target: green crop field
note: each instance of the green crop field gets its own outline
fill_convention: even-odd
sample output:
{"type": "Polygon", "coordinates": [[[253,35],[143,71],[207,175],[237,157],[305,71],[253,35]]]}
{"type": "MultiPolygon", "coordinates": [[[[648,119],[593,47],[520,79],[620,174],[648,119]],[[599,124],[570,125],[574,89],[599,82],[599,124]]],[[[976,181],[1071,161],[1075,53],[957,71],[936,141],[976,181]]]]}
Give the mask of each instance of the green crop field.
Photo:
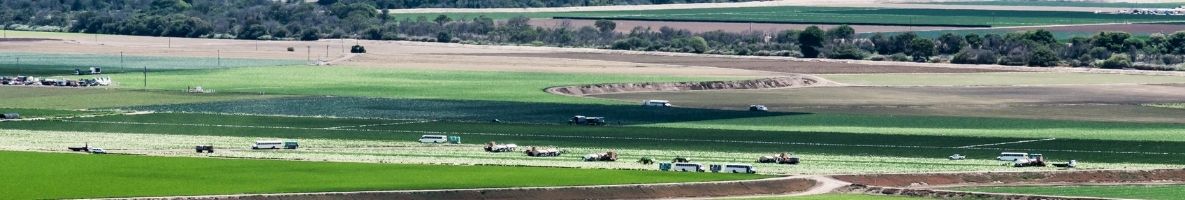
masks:
{"type": "Polygon", "coordinates": [[[103,73],[129,73],[140,74],[146,67],[150,72],[195,69],[228,68],[235,67],[291,65],[301,64],[305,61],[295,60],[257,59],[191,57],[130,56],[122,56],[122,63],[120,54],[59,54],[37,53],[7,52],[0,52],[0,74],[7,75],[54,76],[72,76],[74,69],[87,70],[91,67],[99,67],[103,69],[103,73]]]}
{"type": "Polygon", "coordinates": [[[741,200],[909,200],[928,199],[926,198],[915,198],[909,197],[889,196],[873,195],[851,194],[825,194],[821,195],[798,196],[788,197],[773,197],[751,198],[745,198],[741,200]]]}
{"type": "MultiPolygon", "coordinates": [[[[414,98],[425,99],[482,100],[516,101],[525,102],[605,102],[609,101],[568,97],[549,94],[541,91],[550,86],[602,83],[691,81],[696,80],[719,80],[728,78],[595,74],[535,73],[527,72],[486,72],[419,70],[402,70],[342,67],[283,66],[279,67],[257,67],[211,70],[167,71],[148,74],[148,87],[153,89],[182,90],[192,86],[201,86],[221,92],[281,94],[414,98]]],[[[143,78],[141,74],[120,74],[111,76],[114,80],[126,83],[120,87],[129,88],[139,88],[143,78]]]]}
{"type": "Polygon", "coordinates": [[[20,173],[1,173],[0,187],[5,188],[4,198],[19,199],[45,199],[193,195],[306,192],[432,189],[549,186],[648,183],[751,179],[763,177],[752,175],[698,173],[692,174],[626,170],[602,170],[514,167],[468,166],[440,166],[418,165],[339,163],[259,160],[177,158],[140,156],[13,152],[0,150],[0,171],[20,173]]]}
{"type": "Polygon", "coordinates": [[[9,87],[0,87],[0,98],[4,99],[2,107],[17,108],[52,109],[81,109],[135,106],[183,103],[192,103],[218,101],[269,98],[279,96],[271,95],[235,94],[190,94],[178,91],[143,91],[112,89],[104,89],[90,88],[86,89],[72,88],[9,87]]]}
{"type": "Polygon", "coordinates": [[[1114,198],[1133,199],[1139,199],[1162,200],[1179,199],[1185,195],[1185,185],[1122,185],[1120,186],[1036,186],[1014,187],[973,187],[957,188],[954,190],[1002,193],[1035,194],[1042,195],[1073,196],[1114,198]]]}
{"type": "Polygon", "coordinates": [[[1176,8],[1185,5],[1185,3],[1137,3],[1115,2],[1099,2],[1077,1],[1036,1],[1014,0],[997,0],[995,1],[975,1],[953,2],[930,2],[925,4],[958,5],[980,5],[1003,6],[1046,6],[1069,7],[1089,7],[1112,8],[1176,8]]]}
{"type": "MultiPolygon", "coordinates": [[[[424,134],[443,134],[464,136],[468,141],[499,141],[527,144],[591,148],[688,150],[730,152],[773,152],[790,151],[815,154],[858,155],[927,158],[940,158],[955,152],[981,158],[990,158],[1002,151],[1046,152],[1058,158],[1086,160],[1092,162],[1116,162],[1170,164],[1180,164],[1180,160],[1162,159],[1163,154],[1185,154],[1181,141],[1139,141],[1124,137],[1123,133],[1109,134],[1110,140],[1090,139],[1073,139],[1072,131],[1066,131],[1065,136],[1054,140],[1038,140],[1021,144],[1009,144],[1013,142],[1035,140],[1028,137],[994,137],[970,134],[962,135],[904,135],[828,132],[768,131],[638,127],[622,126],[594,127],[559,125],[489,123],[381,121],[370,119],[327,119],[250,116],[231,116],[200,114],[152,114],[131,116],[113,116],[52,121],[13,122],[5,124],[5,129],[129,133],[144,133],[174,135],[239,136],[279,138],[295,138],[406,141],[424,134]],[[280,124],[298,124],[286,126],[280,124]]],[[[937,133],[946,130],[941,126],[981,126],[986,129],[1019,121],[992,121],[988,119],[970,118],[959,121],[934,121],[923,118],[901,118],[867,126],[912,126],[919,130],[929,130],[937,133]]],[[[1084,122],[1064,122],[1050,121],[1046,123],[1032,122],[1013,127],[1010,132],[1041,127],[1072,126],[1084,129],[1105,127],[1084,122]]],[[[1118,124],[1110,129],[1122,127],[1135,131],[1159,126],[1164,129],[1181,130],[1167,125],[1118,124]]],[[[820,119],[816,122],[852,119],[854,118],[837,118],[820,119]]],[[[940,116],[929,119],[945,119],[940,116]]]]}
{"type": "Polygon", "coordinates": [[[1185,77],[1171,76],[1132,75],[1114,74],[1066,73],[1036,73],[1030,72],[1006,73],[975,73],[953,74],[837,74],[817,75],[829,80],[847,84],[889,86],[976,86],[999,85],[1058,85],[1121,84],[1154,84],[1185,83],[1185,77]]]}
{"type": "MultiPolygon", "coordinates": [[[[666,20],[689,21],[704,21],[778,23],[808,23],[853,24],[918,25],[975,26],[991,26],[995,27],[1070,24],[1185,21],[1185,16],[1126,15],[1097,14],[1086,12],[1045,11],[1001,11],[979,10],[917,9],[880,9],[858,8],[806,7],[785,6],[781,7],[715,8],[630,11],[605,11],[545,13],[447,13],[454,19],[484,16],[503,19],[520,15],[533,18],[570,17],[601,19],[666,20]]],[[[430,19],[443,13],[424,13],[422,14],[396,14],[400,18],[409,18],[426,17],[430,19]]]]}

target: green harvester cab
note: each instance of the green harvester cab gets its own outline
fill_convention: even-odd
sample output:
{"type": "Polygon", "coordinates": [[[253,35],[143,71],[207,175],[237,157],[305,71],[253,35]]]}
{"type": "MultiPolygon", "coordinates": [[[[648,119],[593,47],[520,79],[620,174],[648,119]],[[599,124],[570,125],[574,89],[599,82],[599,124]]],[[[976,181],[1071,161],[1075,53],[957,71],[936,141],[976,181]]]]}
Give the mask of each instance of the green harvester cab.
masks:
{"type": "Polygon", "coordinates": [[[669,171],[671,169],[672,165],[671,163],[659,163],[659,169],[662,171],[669,171]]]}
{"type": "Polygon", "coordinates": [[[461,137],[459,136],[448,136],[448,142],[451,144],[461,144],[461,137]]]}

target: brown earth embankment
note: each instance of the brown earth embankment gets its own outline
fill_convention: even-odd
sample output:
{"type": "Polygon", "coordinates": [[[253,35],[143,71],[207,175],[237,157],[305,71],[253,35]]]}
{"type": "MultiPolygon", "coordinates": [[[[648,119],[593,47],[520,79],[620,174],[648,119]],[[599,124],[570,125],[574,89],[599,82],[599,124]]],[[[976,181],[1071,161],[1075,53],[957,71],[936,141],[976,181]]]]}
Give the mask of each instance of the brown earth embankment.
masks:
{"type": "Polygon", "coordinates": [[[994,193],[974,192],[922,189],[899,188],[889,187],[870,186],[854,184],[843,188],[837,189],[837,192],[870,194],[875,195],[885,195],[914,197],[944,199],[990,199],[1013,200],[1106,200],[1111,198],[1081,197],[1055,196],[1041,195],[1015,194],[994,193]]]}
{"type": "Polygon", "coordinates": [[[280,194],[237,195],[137,198],[133,199],[176,200],[302,200],[355,199],[359,200],[380,199],[511,199],[519,200],[534,199],[562,200],[567,199],[641,199],[686,198],[789,194],[806,191],[816,185],[817,181],[806,179],[777,178],[758,180],[691,183],[653,184],[597,186],[555,187],[521,188],[477,189],[441,190],[397,191],[343,192],[280,194]]]}
{"type": "Polygon", "coordinates": [[[1162,183],[1185,182],[1185,169],[1159,169],[1157,170],[1108,170],[1074,171],[1022,172],[992,172],[970,173],[943,173],[921,174],[889,174],[867,175],[846,175],[834,176],[835,179],[841,180],[857,184],[866,185],[892,187],[924,187],[966,185],[1030,184],[1079,184],[1102,183],[1162,183]]]}
{"type": "Polygon", "coordinates": [[[766,78],[750,80],[726,81],[680,82],[664,83],[628,83],[600,84],[554,87],[546,89],[547,92],[555,94],[578,96],[606,94],[642,92],[680,91],[715,90],[752,89],[760,89],[783,88],[815,86],[831,83],[820,78],[809,76],[792,76],[790,77],[784,77],[766,78]]]}

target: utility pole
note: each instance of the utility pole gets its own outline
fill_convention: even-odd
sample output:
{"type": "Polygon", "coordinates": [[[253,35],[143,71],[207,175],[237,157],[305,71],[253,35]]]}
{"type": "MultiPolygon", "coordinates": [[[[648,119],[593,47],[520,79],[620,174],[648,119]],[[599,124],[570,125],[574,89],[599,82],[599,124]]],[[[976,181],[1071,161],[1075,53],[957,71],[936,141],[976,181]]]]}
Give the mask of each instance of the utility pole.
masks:
{"type": "Polygon", "coordinates": [[[169,37],[168,38],[168,48],[169,48],[173,47],[171,45],[171,39],[173,38],[169,37]]]}
{"type": "Polygon", "coordinates": [[[345,54],[344,41],[345,39],[344,38],[340,40],[341,53],[344,54],[345,54]]]}
{"type": "Polygon", "coordinates": [[[124,53],[122,50],[120,53],[120,72],[122,72],[126,71],[126,67],[124,61],[124,53]]]}
{"type": "Polygon", "coordinates": [[[148,70],[146,66],[147,65],[143,66],[143,90],[147,91],[147,74],[148,70]]]}
{"type": "Polygon", "coordinates": [[[217,67],[221,68],[221,50],[217,50],[217,67]]]}
{"type": "Polygon", "coordinates": [[[309,46],[307,46],[306,51],[307,49],[306,59],[306,63],[310,63],[311,65],[311,45],[309,46]]]}
{"type": "Polygon", "coordinates": [[[325,59],[329,59],[330,45],[326,45],[325,59]]]}
{"type": "Polygon", "coordinates": [[[24,66],[20,65],[20,57],[16,57],[16,64],[18,67],[18,73],[16,74],[21,75],[22,75],[23,71],[23,67],[24,66]]]}

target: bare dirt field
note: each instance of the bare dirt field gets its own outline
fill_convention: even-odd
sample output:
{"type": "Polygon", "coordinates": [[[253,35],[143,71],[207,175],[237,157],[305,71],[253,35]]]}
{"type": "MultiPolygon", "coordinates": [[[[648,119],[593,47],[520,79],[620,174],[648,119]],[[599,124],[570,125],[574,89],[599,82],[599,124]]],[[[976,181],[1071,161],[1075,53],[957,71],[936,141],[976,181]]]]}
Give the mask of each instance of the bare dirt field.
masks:
{"type": "MultiPolygon", "coordinates": [[[[776,33],[785,30],[801,30],[811,26],[817,26],[824,29],[828,29],[838,25],[785,24],[759,23],[727,23],[705,22],[683,22],[649,21],[613,20],[617,25],[616,32],[627,33],[636,27],[647,27],[653,30],[657,30],[662,27],[669,27],[677,29],[685,29],[695,33],[698,33],[721,30],[731,32],[762,31],[766,33],[776,33]]],[[[956,30],[966,28],[950,27],[941,27],[887,26],[865,25],[851,25],[859,33],[893,32],[910,31],[956,30]]],[[[529,23],[534,26],[551,27],[561,27],[566,23],[572,27],[594,26],[595,20],[550,19],[533,19],[529,23]]]]}
{"type": "Polygon", "coordinates": [[[989,72],[1006,72],[1010,70],[967,68],[952,68],[888,65],[871,65],[853,64],[838,62],[811,62],[768,59],[751,59],[715,57],[668,56],[654,55],[638,55],[595,53],[502,53],[498,54],[480,54],[486,56],[562,58],[571,59],[626,62],[686,66],[701,66],[774,72],[808,74],[848,74],[871,73],[966,73],[989,72]]]}

